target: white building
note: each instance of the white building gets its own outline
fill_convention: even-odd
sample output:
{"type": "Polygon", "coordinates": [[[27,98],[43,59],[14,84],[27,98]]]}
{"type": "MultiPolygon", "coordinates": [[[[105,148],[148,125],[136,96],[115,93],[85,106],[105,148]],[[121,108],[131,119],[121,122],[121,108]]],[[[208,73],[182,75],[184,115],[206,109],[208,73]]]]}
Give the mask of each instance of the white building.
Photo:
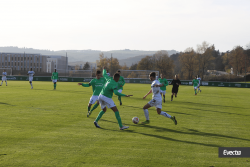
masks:
{"type": "Polygon", "coordinates": [[[55,70],[53,69],[56,69],[58,73],[67,73],[68,71],[68,57],[62,56],[48,56],[47,59],[46,65],[47,67],[47,71],[46,72],[51,73],[55,70]]]}

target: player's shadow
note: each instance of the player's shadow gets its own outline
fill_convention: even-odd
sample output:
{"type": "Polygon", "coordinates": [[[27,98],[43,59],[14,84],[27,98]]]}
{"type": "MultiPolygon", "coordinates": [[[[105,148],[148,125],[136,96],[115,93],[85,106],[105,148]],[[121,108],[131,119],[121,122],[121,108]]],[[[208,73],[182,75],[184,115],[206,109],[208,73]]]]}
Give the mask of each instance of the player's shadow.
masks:
{"type": "Polygon", "coordinates": [[[1,104],[4,105],[10,106],[14,106],[16,105],[12,105],[7,103],[0,102],[0,106],[1,104]]]}
{"type": "Polygon", "coordinates": [[[185,107],[186,109],[195,110],[208,112],[212,112],[226,114],[233,115],[246,116],[250,116],[250,115],[248,115],[236,113],[225,112],[221,111],[209,110],[202,109],[194,108],[185,107]]]}
{"type": "MultiPolygon", "coordinates": [[[[166,140],[177,142],[185,143],[190,144],[201,145],[211,147],[221,147],[220,145],[210,144],[208,144],[196,142],[181,140],[168,137],[158,135],[154,134],[150,134],[141,132],[137,132],[133,130],[127,129],[122,132],[128,133],[132,133],[139,134],[147,136],[161,139],[166,140]]],[[[117,132],[117,130],[108,129],[104,128],[100,128],[100,129],[109,131],[113,131],[117,132]]],[[[114,123],[118,124],[117,123],[117,122],[110,121],[108,120],[101,120],[104,121],[114,123]]],[[[132,126],[134,126],[133,124],[132,126]]],[[[143,127],[145,127],[144,125],[143,127]]]]}
{"type": "Polygon", "coordinates": [[[239,107],[231,106],[217,105],[212,104],[198,103],[193,102],[181,101],[177,101],[174,103],[180,103],[180,105],[187,104],[185,105],[190,105],[191,104],[195,106],[209,107],[213,106],[214,107],[220,107],[229,108],[244,109],[249,109],[247,108],[239,107]]]}
{"type": "Polygon", "coordinates": [[[225,135],[213,133],[202,132],[198,131],[199,130],[184,128],[188,130],[188,132],[184,131],[180,131],[166,128],[160,127],[149,125],[140,125],[143,126],[150,128],[156,129],[158,131],[166,131],[175,133],[184,134],[191,135],[200,136],[205,137],[203,136],[212,137],[218,137],[231,139],[242,140],[246,141],[250,141],[249,139],[247,139],[236,137],[225,135]]]}
{"type": "MultiPolygon", "coordinates": [[[[143,128],[141,127],[145,128],[149,128],[154,129],[159,132],[167,132],[165,131],[169,132],[183,134],[188,135],[192,135],[204,137],[204,136],[209,137],[217,137],[231,139],[247,141],[250,141],[249,139],[247,139],[236,137],[226,135],[211,133],[203,132],[197,131],[199,130],[184,128],[185,129],[189,131],[182,131],[170,129],[163,127],[154,126],[150,125],[146,124],[148,125],[137,124],[139,125],[134,125],[130,124],[130,126],[138,127],[143,128]]],[[[106,120],[101,120],[104,121],[109,122],[117,124],[117,122],[106,120]]],[[[140,132],[136,132],[134,133],[139,133],[140,135],[140,132]]]]}

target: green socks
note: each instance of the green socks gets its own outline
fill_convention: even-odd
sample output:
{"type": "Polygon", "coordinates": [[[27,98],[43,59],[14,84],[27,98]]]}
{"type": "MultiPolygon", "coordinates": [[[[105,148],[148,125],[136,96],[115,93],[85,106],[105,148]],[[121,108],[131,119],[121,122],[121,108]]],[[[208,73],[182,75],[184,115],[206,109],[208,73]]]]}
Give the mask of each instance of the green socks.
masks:
{"type": "Polygon", "coordinates": [[[90,111],[91,106],[90,108],[88,105],[88,111],[90,111]]]}
{"type": "Polygon", "coordinates": [[[196,91],[195,89],[195,93],[196,95],[196,91]]]}
{"type": "Polygon", "coordinates": [[[54,89],[56,89],[56,84],[54,84],[54,89]]]}
{"type": "Polygon", "coordinates": [[[116,111],[115,114],[117,120],[120,128],[122,128],[123,127],[120,115],[119,116],[119,111],[116,111]]]}
{"type": "Polygon", "coordinates": [[[100,105],[96,103],[90,111],[92,112],[94,110],[100,105]]]}
{"type": "MultiPolygon", "coordinates": [[[[103,110],[101,111],[100,112],[95,121],[98,122],[102,116],[105,112],[103,110]]],[[[118,114],[119,114],[119,113],[118,112],[118,114]]]]}

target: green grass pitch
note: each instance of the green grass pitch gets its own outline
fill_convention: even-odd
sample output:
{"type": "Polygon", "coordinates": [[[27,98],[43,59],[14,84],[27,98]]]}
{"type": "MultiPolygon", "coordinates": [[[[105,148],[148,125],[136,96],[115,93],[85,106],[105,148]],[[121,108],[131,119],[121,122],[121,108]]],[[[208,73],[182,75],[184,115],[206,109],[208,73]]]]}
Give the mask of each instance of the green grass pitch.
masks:
{"type": "Polygon", "coordinates": [[[4,84],[0,88],[0,166],[94,166],[109,167],[136,166],[160,167],[171,166],[191,167],[198,166],[216,167],[225,166],[250,166],[250,158],[218,158],[218,147],[250,147],[250,108],[249,99],[250,89],[242,88],[212,87],[201,87],[202,92],[195,96],[192,86],[180,86],[178,97],[171,102],[170,97],[171,86],[167,87],[166,101],[163,105],[163,110],[177,118],[178,125],[174,125],[173,121],[156,113],[155,108],[148,109],[151,121],[150,125],[137,125],[132,123],[132,117],[138,116],[142,122],[145,118],[142,108],[151,98],[149,95],[145,100],[141,99],[150,89],[150,84],[125,84],[123,94],[134,94],[131,98],[122,97],[123,105],[119,107],[116,95],[113,99],[119,109],[123,124],[130,126],[128,130],[120,131],[114,112],[108,109],[99,122],[102,129],[96,128],[93,123],[100,110],[99,106],[88,119],[86,116],[89,99],[92,94],[92,88],[86,88],[71,82],[58,82],[56,91],[54,91],[52,82],[33,82],[34,90],[30,89],[29,83],[24,81],[8,81],[8,87],[4,84]]]}

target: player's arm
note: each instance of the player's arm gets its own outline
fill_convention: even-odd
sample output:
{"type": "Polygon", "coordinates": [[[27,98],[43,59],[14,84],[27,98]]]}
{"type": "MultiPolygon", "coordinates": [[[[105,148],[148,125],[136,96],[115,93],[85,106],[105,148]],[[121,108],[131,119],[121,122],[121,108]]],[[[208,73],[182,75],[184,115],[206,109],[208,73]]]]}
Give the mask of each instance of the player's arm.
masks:
{"type": "Polygon", "coordinates": [[[122,86],[126,85],[125,84],[125,81],[123,76],[122,78],[122,86]]]}
{"type": "Polygon", "coordinates": [[[90,87],[91,85],[91,83],[86,84],[82,83],[78,83],[78,85],[82,85],[84,87],[90,87]]]}
{"type": "Polygon", "coordinates": [[[104,66],[103,72],[103,76],[106,80],[110,80],[112,78],[108,76],[106,70],[104,66]]]}
{"type": "Polygon", "coordinates": [[[126,95],[118,92],[117,88],[114,88],[113,91],[115,95],[120,96],[122,96],[129,97],[134,95],[126,95]]]}
{"type": "Polygon", "coordinates": [[[169,83],[166,79],[165,82],[164,86],[168,86],[169,84],[169,83]]]}
{"type": "Polygon", "coordinates": [[[152,87],[163,87],[165,85],[163,84],[157,84],[152,87]]]}
{"type": "Polygon", "coordinates": [[[150,91],[142,98],[144,99],[150,94],[152,93],[152,89],[150,89],[150,91]]]}

